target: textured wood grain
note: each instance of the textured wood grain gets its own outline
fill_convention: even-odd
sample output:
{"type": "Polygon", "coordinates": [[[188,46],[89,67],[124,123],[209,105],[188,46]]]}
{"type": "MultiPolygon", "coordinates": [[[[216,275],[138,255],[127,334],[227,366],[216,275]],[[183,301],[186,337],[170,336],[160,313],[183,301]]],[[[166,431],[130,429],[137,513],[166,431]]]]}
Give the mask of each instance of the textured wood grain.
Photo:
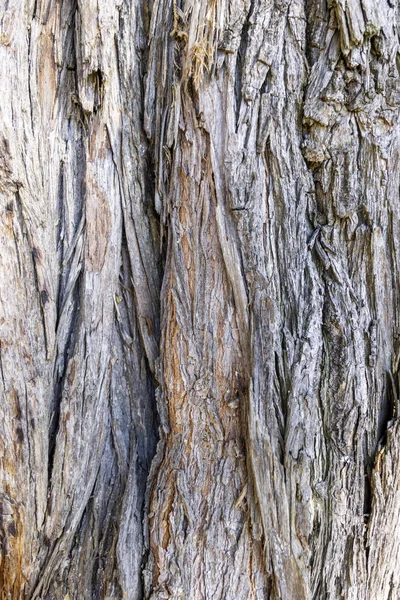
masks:
{"type": "Polygon", "coordinates": [[[0,0],[0,377],[0,600],[250,600],[395,600],[400,597],[399,561],[400,467],[399,398],[400,324],[400,203],[399,124],[400,90],[399,7],[393,0],[203,0],[106,1],[0,0]]]}

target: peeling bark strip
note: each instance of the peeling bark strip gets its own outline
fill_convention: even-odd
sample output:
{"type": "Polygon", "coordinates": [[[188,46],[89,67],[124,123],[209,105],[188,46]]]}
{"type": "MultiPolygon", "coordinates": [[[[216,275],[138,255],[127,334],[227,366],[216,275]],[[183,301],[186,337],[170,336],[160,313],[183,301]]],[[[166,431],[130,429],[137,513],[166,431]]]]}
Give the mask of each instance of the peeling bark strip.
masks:
{"type": "Polygon", "coordinates": [[[394,600],[400,597],[400,433],[399,429],[400,365],[400,60],[398,3],[390,0],[273,0],[155,0],[151,3],[125,0],[0,0],[0,376],[0,600],[394,600]]]}

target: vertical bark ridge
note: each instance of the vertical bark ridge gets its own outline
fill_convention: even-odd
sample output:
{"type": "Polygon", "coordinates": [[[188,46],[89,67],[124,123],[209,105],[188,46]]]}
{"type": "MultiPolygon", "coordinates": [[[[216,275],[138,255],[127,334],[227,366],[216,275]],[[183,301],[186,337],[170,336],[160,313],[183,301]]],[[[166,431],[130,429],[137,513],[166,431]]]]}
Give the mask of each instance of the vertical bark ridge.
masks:
{"type": "MultiPolygon", "coordinates": [[[[326,285],[323,320],[325,332],[324,361],[328,367],[324,394],[328,412],[323,420],[332,437],[328,456],[330,471],[328,491],[334,499],[334,510],[330,519],[324,521],[330,530],[330,541],[326,546],[326,563],[318,590],[329,598],[341,594],[348,598],[389,596],[387,587],[384,593],[369,574],[375,570],[365,532],[371,525],[370,515],[363,515],[368,490],[362,479],[371,476],[365,465],[370,465],[377,450],[378,432],[382,430],[382,411],[387,393],[386,375],[393,351],[393,325],[396,321],[397,303],[391,296],[398,289],[388,281],[396,276],[388,234],[388,187],[384,173],[397,139],[395,122],[399,111],[391,95],[399,75],[393,63],[398,43],[395,10],[382,2],[377,9],[368,3],[351,3],[345,8],[339,2],[313,33],[320,38],[326,33],[325,49],[315,52],[304,108],[305,123],[308,127],[304,144],[304,154],[313,172],[315,184],[314,224],[319,223],[324,236],[314,249],[325,270],[326,285]],[[351,565],[341,559],[350,553],[354,556],[351,565]],[[338,565],[333,577],[332,564],[338,565]],[[382,88],[383,79],[388,89],[382,88]],[[378,73],[386,75],[380,80],[378,73]]],[[[372,489],[372,507],[377,501],[372,489]]]]}
{"type": "MultiPolygon", "coordinates": [[[[383,8],[385,18],[370,5],[349,4],[345,10],[339,2],[327,12],[315,3],[306,7],[320,17],[306,29],[307,16],[302,3],[281,3],[265,6],[244,7],[232,26],[227,15],[213,74],[197,87],[185,65],[188,57],[187,38],[183,33],[174,43],[175,69],[167,60],[163,71],[170,73],[171,89],[179,87],[181,98],[169,112],[167,103],[161,103],[155,113],[166,115],[158,135],[168,160],[167,177],[173,182],[169,192],[163,183],[165,214],[172,213],[177,183],[174,168],[186,146],[176,132],[183,129],[194,146],[198,136],[192,135],[183,114],[186,90],[192,99],[199,129],[209,133],[221,249],[235,301],[238,321],[244,303],[250,307],[252,362],[247,416],[248,486],[254,487],[260,514],[253,508],[253,534],[261,540],[256,521],[262,522],[265,566],[273,581],[270,598],[361,596],[374,593],[368,585],[364,506],[368,505],[365,477],[375,452],[387,371],[392,345],[384,338],[377,339],[375,313],[380,311],[383,331],[390,331],[394,313],[378,305],[388,296],[381,292],[391,284],[376,269],[387,261],[382,242],[365,234],[374,256],[365,257],[356,214],[369,223],[371,209],[363,209],[363,197],[378,210],[382,186],[375,188],[368,175],[382,171],[367,132],[388,142],[390,121],[383,126],[380,115],[363,114],[358,94],[366,88],[359,73],[381,72],[381,65],[367,66],[368,48],[386,64],[391,60],[384,44],[397,48],[397,31],[392,28],[394,9],[383,8]],[[369,286],[373,298],[360,303],[371,271],[381,283],[369,286]],[[226,249],[223,236],[234,221],[235,226],[226,249]],[[306,41],[309,35],[319,50],[307,52],[306,41]],[[369,376],[378,354],[383,364],[369,376]],[[341,76],[349,88],[345,95],[340,89],[341,76]],[[385,43],[377,38],[385,25],[385,43]],[[307,55],[312,62],[308,83],[307,55]],[[360,265],[360,252],[368,263],[360,265]],[[362,401],[371,393],[375,401],[362,401]],[[236,239],[241,240],[235,256],[236,239]],[[303,138],[302,117],[306,128],[303,138]]],[[[163,547],[174,560],[179,551],[167,550],[170,532],[167,525],[176,495],[173,479],[161,479],[156,490],[169,489],[165,505],[156,504],[161,519],[153,533],[158,553],[153,566],[159,585],[154,597],[165,595],[170,565],[159,553],[163,547]]],[[[178,567],[176,595],[189,593],[182,583],[186,571],[178,567]]],[[[171,462],[167,444],[159,477],[171,462]]],[[[204,597],[202,587],[190,588],[191,597],[204,597]]],[[[191,286],[189,277],[185,284],[168,281],[168,288],[191,286]]],[[[388,64],[382,82],[389,72],[398,75],[388,64]]],[[[159,47],[165,48],[165,38],[158,38],[159,47]]],[[[174,377],[167,374],[166,389],[174,377]]],[[[397,86],[389,77],[390,91],[397,86]]],[[[166,324],[167,336],[174,335],[166,324]]],[[[189,32],[197,26],[187,23],[189,32]]],[[[175,306],[170,318],[175,321],[175,306]]]]}
{"type": "Polygon", "coordinates": [[[2,350],[5,405],[2,410],[1,478],[2,510],[1,597],[10,598],[120,597],[140,598],[145,484],[156,441],[157,427],[154,417],[154,361],[158,354],[159,319],[158,292],[161,269],[157,224],[150,202],[151,185],[140,95],[132,100],[131,85],[141,89],[142,57],[145,53],[145,15],[142,8],[125,4],[56,2],[9,4],[3,19],[1,50],[14,92],[6,101],[1,115],[4,122],[1,181],[6,210],[9,243],[1,230],[7,264],[2,276],[2,322],[2,350]],[[17,377],[12,371],[17,364],[21,374],[17,377]],[[126,540],[133,541],[129,552],[126,540]]]}

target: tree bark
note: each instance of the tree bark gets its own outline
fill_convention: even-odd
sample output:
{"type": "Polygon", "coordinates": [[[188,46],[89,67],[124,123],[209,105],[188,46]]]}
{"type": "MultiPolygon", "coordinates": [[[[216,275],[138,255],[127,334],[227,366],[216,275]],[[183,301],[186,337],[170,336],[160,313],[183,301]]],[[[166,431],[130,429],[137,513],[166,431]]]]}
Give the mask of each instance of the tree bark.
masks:
{"type": "Polygon", "coordinates": [[[0,600],[395,600],[400,598],[400,374],[400,127],[400,8],[395,0],[151,0],[0,0],[0,125],[0,600]]]}

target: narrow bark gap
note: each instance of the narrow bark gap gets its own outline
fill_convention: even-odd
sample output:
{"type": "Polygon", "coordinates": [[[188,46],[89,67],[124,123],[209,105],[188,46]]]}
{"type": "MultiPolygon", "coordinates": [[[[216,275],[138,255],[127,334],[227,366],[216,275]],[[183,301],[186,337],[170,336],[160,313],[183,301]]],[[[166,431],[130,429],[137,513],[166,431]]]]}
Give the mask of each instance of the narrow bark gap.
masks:
{"type": "Polygon", "coordinates": [[[368,457],[368,442],[366,434],[364,433],[363,448],[366,459],[364,471],[364,495],[363,510],[364,532],[364,545],[366,561],[366,568],[368,569],[369,552],[368,541],[368,529],[372,511],[373,493],[371,478],[372,478],[373,461],[372,457],[368,457]]]}
{"type": "MultiPolygon", "coordinates": [[[[63,243],[65,232],[65,213],[64,204],[65,200],[64,196],[65,192],[64,187],[65,183],[64,182],[64,170],[65,166],[63,161],[61,161],[59,171],[58,190],[56,211],[57,219],[56,223],[57,231],[56,237],[57,249],[59,252],[59,262],[61,266],[63,264],[64,256],[64,243],[63,243]]],[[[57,304],[58,312],[60,311],[60,290],[61,286],[59,286],[58,300],[57,304]]]]}
{"type": "Polygon", "coordinates": [[[2,347],[1,340],[0,341],[0,373],[2,381],[3,388],[4,392],[6,390],[6,386],[3,367],[2,351],[2,347]]]}
{"type": "Polygon", "coordinates": [[[250,8],[248,12],[241,32],[239,48],[237,52],[235,74],[235,84],[234,88],[235,106],[235,113],[236,131],[238,127],[241,107],[243,96],[242,83],[248,44],[249,40],[249,32],[251,25],[251,21],[256,2],[255,0],[251,0],[250,8]]]}
{"type": "Polygon", "coordinates": [[[377,424],[376,437],[378,447],[382,447],[386,445],[387,437],[387,431],[390,423],[392,422],[395,415],[395,394],[397,394],[391,373],[387,372],[385,376],[383,391],[377,424]]]}
{"type": "Polygon", "coordinates": [[[62,400],[64,391],[64,384],[70,359],[73,357],[79,329],[80,319],[80,312],[79,308],[81,300],[81,274],[75,284],[69,302],[73,305],[72,312],[72,317],[66,334],[67,340],[66,344],[61,355],[57,352],[55,363],[54,384],[53,398],[49,410],[50,418],[48,428],[49,447],[48,456],[48,485],[50,490],[51,486],[53,469],[57,440],[57,435],[59,430],[62,400]],[[56,365],[61,360],[61,370],[56,365]]]}
{"type": "Polygon", "coordinates": [[[37,8],[38,0],[34,0],[33,10],[32,15],[32,20],[36,18],[37,14],[37,8]]]}

